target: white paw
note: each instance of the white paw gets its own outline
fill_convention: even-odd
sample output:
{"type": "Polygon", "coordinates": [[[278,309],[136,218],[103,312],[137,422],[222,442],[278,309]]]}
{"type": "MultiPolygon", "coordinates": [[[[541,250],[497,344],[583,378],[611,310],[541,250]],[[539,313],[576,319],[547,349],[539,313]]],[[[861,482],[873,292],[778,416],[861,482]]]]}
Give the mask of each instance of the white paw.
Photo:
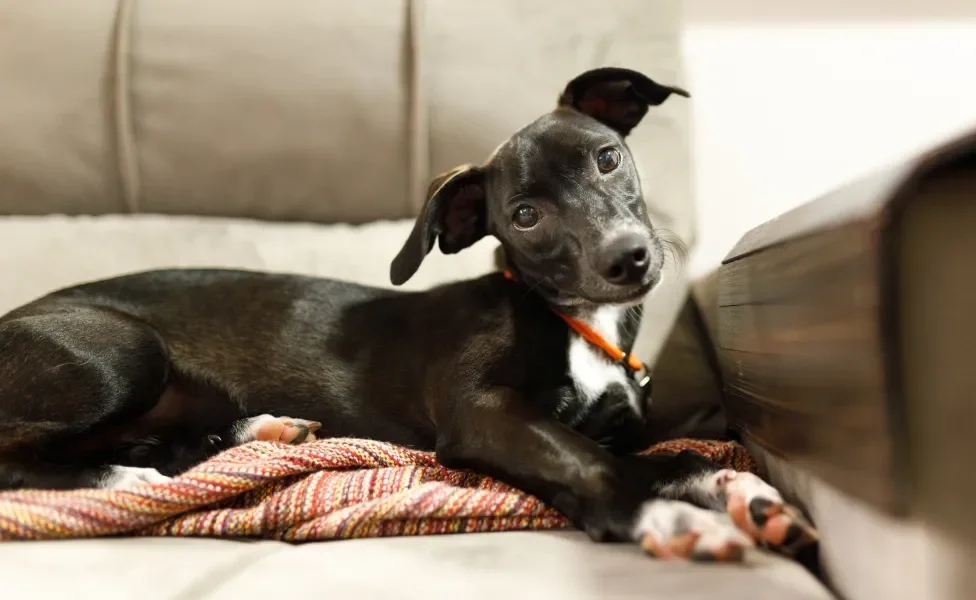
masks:
{"type": "Polygon", "coordinates": [[[734,523],[753,538],[768,547],[787,554],[794,554],[801,549],[817,542],[819,535],[797,508],[785,503],[779,491],[752,473],[723,470],[713,474],[713,482],[734,523]]]}
{"type": "Polygon", "coordinates": [[[263,441],[278,441],[293,444],[316,440],[315,432],[321,428],[321,423],[309,420],[264,414],[254,417],[240,420],[235,427],[234,436],[235,445],[258,440],[263,441]]]}
{"type": "Polygon", "coordinates": [[[733,561],[741,560],[745,549],[755,546],[753,540],[737,528],[727,514],[703,509],[682,501],[657,499],[646,502],[641,508],[634,527],[633,538],[649,553],[659,558],[688,558],[696,560],[710,560],[733,561]]]}
{"type": "Polygon", "coordinates": [[[168,482],[173,479],[164,475],[155,469],[151,468],[144,468],[113,465],[99,483],[99,487],[103,489],[126,489],[143,485],[155,484],[168,482]]]}
{"type": "Polygon", "coordinates": [[[748,472],[740,472],[730,469],[723,469],[712,475],[713,482],[716,492],[726,500],[730,495],[741,495],[749,505],[754,499],[763,499],[775,504],[783,504],[783,498],[780,492],[757,476],[748,472]]]}

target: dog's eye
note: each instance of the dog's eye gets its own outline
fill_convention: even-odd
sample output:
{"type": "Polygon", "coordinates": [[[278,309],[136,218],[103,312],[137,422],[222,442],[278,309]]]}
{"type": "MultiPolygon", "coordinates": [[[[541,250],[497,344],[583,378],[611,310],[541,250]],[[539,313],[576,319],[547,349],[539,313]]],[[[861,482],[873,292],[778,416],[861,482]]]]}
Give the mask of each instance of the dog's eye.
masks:
{"type": "Polygon", "coordinates": [[[534,208],[527,205],[520,205],[516,210],[513,217],[513,221],[516,226],[521,229],[530,229],[538,223],[539,219],[539,212],[534,208]]]}
{"type": "Polygon", "coordinates": [[[599,170],[603,173],[608,173],[616,169],[620,165],[621,156],[618,150],[614,148],[605,148],[599,152],[597,159],[597,163],[599,170]]]}

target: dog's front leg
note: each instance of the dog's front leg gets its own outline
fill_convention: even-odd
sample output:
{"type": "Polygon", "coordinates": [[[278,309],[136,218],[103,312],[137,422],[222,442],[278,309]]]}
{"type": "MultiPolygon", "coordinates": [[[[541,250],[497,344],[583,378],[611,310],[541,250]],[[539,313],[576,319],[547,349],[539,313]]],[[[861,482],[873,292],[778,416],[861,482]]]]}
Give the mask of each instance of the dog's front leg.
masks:
{"type": "MultiPolygon", "coordinates": [[[[666,477],[668,481],[689,477],[701,471],[701,461],[680,459],[664,460],[644,460],[640,457],[615,457],[596,443],[547,415],[539,415],[513,390],[504,387],[468,394],[437,415],[438,429],[437,458],[446,466],[469,469],[493,476],[534,495],[561,512],[596,541],[641,541],[645,532],[638,528],[648,502],[655,498],[666,477]]],[[[673,517],[678,520],[686,518],[676,513],[673,517]]],[[[688,504],[689,510],[702,511],[688,504]]],[[[662,534],[679,533],[677,529],[662,534]]]]}
{"type": "MultiPolygon", "coordinates": [[[[752,473],[719,468],[698,457],[703,467],[696,472],[682,474],[663,482],[656,491],[662,497],[686,502],[716,511],[726,512],[736,525],[755,540],[768,547],[789,555],[795,555],[798,551],[814,544],[818,539],[818,535],[799,510],[785,502],[779,491],[752,473]]],[[[692,452],[681,453],[696,456],[692,452]]]]}
{"type": "Polygon", "coordinates": [[[565,515],[596,541],[634,541],[655,555],[735,561],[756,541],[787,549],[812,539],[815,533],[804,524],[798,512],[782,502],[776,491],[753,475],[721,469],[692,451],[669,455],[615,457],[594,442],[548,416],[537,414],[512,389],[498,388],[470,394],[439,414],[437,457],[446,466],[469,469],[495,477],[536,496],[565,515]]]}

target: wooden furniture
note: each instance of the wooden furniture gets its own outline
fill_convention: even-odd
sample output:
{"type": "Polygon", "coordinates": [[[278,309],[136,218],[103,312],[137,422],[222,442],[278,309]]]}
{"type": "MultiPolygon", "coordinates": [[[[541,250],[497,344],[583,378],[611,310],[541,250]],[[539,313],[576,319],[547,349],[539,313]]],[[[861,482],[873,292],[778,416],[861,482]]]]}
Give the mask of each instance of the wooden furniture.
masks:
{"type": "Polygon", "coordinates": [[[727,415],[731,426],[751,441],[805,469],[839,489],[892,515],[921,514],[947,528],[969,528],[976,540],[976,527],[970,513],[976,478],[971,461],[976,455],[976,134],[975,130],[911,159],[874,174],[761,225],[745,235],[728,256],[718,274],[716,326],[718,351],[727,415]]]}

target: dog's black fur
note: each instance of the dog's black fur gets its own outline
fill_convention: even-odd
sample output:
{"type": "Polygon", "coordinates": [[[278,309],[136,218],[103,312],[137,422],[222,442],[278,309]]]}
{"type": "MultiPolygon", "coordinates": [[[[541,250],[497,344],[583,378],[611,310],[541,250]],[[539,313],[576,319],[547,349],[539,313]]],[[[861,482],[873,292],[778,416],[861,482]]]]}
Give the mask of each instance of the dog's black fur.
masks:
{"type": "MultiPolygon", "coordinates": [[[[494,274],[413,294],[302,276],[226,270],[171,270],[140,273],[59,290],[0,318],[0,487],[70,488],[103,485],[114,465],[150,467],[171,476],[237,442],[241,421],[267,413],[322,422],[321,435],[371,438],[435,451],[445,465],[488,473],[541,497],[597,539],[632,540],[640,507],[667,485],[718,469],[698,455],[636,457],[628,454],[644,443],[642,406],[628,378],[610,383],[587,403],[573,379],[567,351],[573,335],[556,311],[586,319],[601,305],[637,305],[660,279],[663,247],[648,218],[638,174],[624,138],[649,109],[683,90],[658,84],[631,70],[608,68],[586,72],[566,86],[555,109],[511,137],[483,165],[459,167],[433,181],[425,208],[390,271],[394,285],[408,281],[436,241],[444,253],[457,253],[488,234],[499,238],[516,280],[494,274]]],[[[634,329],[615,322],[621,347],[630,346],[634,329]]]]}

